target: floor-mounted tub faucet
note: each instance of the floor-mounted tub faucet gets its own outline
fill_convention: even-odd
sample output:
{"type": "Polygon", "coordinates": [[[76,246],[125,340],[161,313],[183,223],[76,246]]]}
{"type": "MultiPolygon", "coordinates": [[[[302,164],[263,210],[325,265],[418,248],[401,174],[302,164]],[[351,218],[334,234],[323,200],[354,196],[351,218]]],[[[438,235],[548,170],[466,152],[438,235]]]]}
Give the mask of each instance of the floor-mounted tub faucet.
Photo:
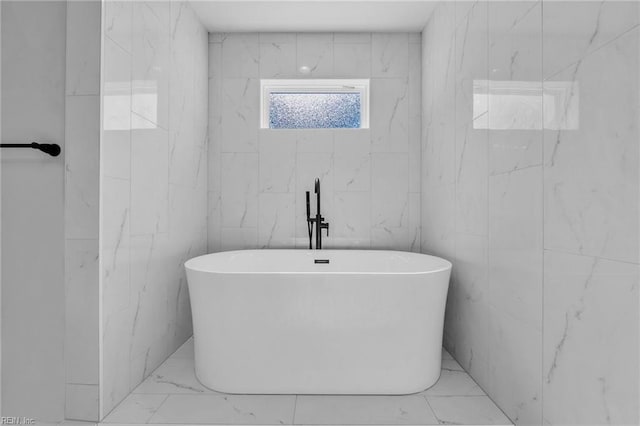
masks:
{"type": "Polygon", "coordinates": [[[327,232],[327,238],[329,235],[329,223],[324,222],[324,219],[321,214],[321,199],[320,182],[318,178],[315,179],[315,192],[317,199],[316,205],[317,209],[315,218],[311,218],[310,203],[310,192],[306,190],[306,207],[309,242],[309,249],[312,249],[312,238],[315,223],[316,235],[316,249],[322,249],[322,238],[321,231],[326,228],[327,232]]]}

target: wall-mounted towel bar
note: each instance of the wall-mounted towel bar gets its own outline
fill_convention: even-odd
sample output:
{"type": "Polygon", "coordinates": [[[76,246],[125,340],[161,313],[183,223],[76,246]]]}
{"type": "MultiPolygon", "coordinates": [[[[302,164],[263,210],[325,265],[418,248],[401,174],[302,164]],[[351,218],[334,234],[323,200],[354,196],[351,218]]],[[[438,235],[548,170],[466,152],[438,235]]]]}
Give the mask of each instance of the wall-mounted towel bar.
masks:
{"type": "Polygon", "coordinates": [[[33,143],[21,144],[10,144],[12,143],[4,144],[0,144],[0,148],[28,148],[37,149],[54,157],[59,155],[61,151],[60,145],[56,144],[43,144],[32,142],[33,143]]]}

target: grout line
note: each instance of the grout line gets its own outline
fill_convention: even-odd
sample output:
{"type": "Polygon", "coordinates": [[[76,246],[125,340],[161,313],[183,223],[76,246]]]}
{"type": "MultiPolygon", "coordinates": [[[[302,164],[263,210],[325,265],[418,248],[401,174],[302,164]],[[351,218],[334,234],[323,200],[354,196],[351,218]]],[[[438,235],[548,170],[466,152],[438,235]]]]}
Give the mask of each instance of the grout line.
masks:
{"type": "MultiPolygon", "coordinates": [[[[167,394],[166,396],[157,408],[150,414],[148,418],[144,423],[146,424],[150,422],[151,420],[160,409],[166,402],[169,399],[170,395],[171,394],[167,394]]],[[[142,395],[144,394],[139,394],[142,395]]]]}
{"type": "Polygon", "coordinates": [[[300,395],[295,395],[294,407],[292,419],[292,424],[296,425],[295,419],[297,408],[298,400],[298,396],[300,395]]]}

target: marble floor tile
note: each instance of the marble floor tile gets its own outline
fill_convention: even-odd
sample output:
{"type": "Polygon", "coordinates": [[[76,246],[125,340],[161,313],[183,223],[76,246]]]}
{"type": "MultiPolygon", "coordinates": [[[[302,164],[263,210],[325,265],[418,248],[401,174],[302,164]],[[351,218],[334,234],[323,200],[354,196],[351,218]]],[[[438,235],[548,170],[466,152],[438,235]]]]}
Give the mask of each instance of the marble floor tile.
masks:
{"type": "Polygon", "coordinates": [[[134,390],[133,393],[154,394],[178,394],[189,393],[193,394],[210,393],[217,393],[208,389],[201,385],[196,378],[194,370],[194,363],[193,359],[185,358],[169,358],[134,390]]]}
{"type": "Polygon", "coordinates": [[[168,397],[166,394],[135,394],[130,395],[113,410],[107,416],[103,421],[105,423],[146,423],[168,397]]]}
{"type": "Polygon", "coordinates": [[[512,425],[511,422],[489,397],[485,396],[449,396],[447,397],[427,397],[427,400],[436,417],[441,424],[472,424],[495,425],[512,425]]]}
{"type": "Polygon", "coordinates": [[[430,388],[422,392],[421,394],[429,396],[466,396],[485,395],[484,392],[466,372],[462,371],[452,371],[444,369],[441,372],[441,376],[436,384],[430,388]]]}
{"type": "Polygon", "coordinates": [[[170,358],[185,358],[193,360],[194,358],[194,344],[193,337],[189,338],[184,344],[173,353],[170,358]]]}
{"type": "Polygon", "coordinates": [[[170,395],[160,408],[150,419],[150,423],[193,424],[292,424],[296,397],[292,395],[209,395],[170,395]]]}
{"type": "Polygon", "coordinates": [[[451,358],[452,359],[442,359],[441,368],[444,371],[464,371],[464,370],[461,366],[455,359],[451,358]]]}
{"type": "Polygon", "coordinates": [[[297,396],[294,423],[307,425],[318,424],[342,425],[383,424],[439,424],[433,413],[422,397],[418,395],[394,396],[347,396],[320,395],[316,396],[297,396]]]}

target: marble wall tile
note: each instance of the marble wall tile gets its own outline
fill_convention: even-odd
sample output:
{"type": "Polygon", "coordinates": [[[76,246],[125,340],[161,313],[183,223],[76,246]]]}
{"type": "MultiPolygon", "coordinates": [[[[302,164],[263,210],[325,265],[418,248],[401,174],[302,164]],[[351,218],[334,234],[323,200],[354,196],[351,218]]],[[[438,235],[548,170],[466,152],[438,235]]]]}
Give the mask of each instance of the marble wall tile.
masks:
{"type": "Polygon", "coordinates": [[[491,305],[519,319],[533,329],[541,330],[542,294],[542,231],[543,227],[542,212],[542,167],[534,167],[520,171],[491,177],[489,187],[489,272],[491,276],[491,305]]]}
{"type": "Polygon", "coordinates": [[[100,146],[101,168],[103,175],[115,178],[130,179],[130,145],[131,115],[130,111],[131,99],[131,55],[110,38],[105,36],[103,50],[103,84],[102,107],[103,125],[101,134],[102,140],[100,146]]]}
{"type": "MultiPolygon", "coordinates": [[[[580,104],[579,128],[544,132],[545,173],[545,248],[624,261],[635,262],[638,258],[638,145],[639,129],[635,107],[638,102],[638,32],[634,31],[603,47],[544,83],[575,82],[580,104]],[[612,83],[603,86],[603,77],[612,83]]],[[[552,41],[545,36],[545,46],[552,41]]]]}
{"type": "Polygon", "coordinates": [[[447,333],[457,337],[451,346],[452,353],[461,364],[485,390],[488,389],[489,331],[489,319],[488,312],[489,300],[488,246],[487,237],[458,233],[455,236],[455,252],[453,276],[450,284],[448,300],[448,308],[446,312],[446,325],[447,333]]]}
{"type": "MultiPolygon", "coordinates": [[[[406,163],[402,172],[402,186],[395,189],[403,199],[408,199],[410,187],[417,195],[420,185],[420,96],[415,96],[420,90],[421,51],[415,34],[410,52],[408,35],[386,34],[380,45],[406,44],[390,64],[406,63],[400,72],[395,64],[385,77],[401,74],[400,78],[379,78],[372,89],[372,104],[379,115],[370,119],[377,127],[370,129],[347,129],[279,130],[259,129],[258,79],[234,80],[219,77],[226,58],[221,56],[220,43],[228,35],[218,35],[209,38],[209,222],[209,250],[258,247],[263,244],[265,229],[259,222],[241,226],[237,223],[225,223],[224,214],[231,209],[220,194],[227,179],[224,154],[257,153],[257,163],[251,163],[251,168],[236,172],[253,178],[258,171],[257,191],[246,195],[232,191],[238,202],[257,207],[256,218],[262,217],[259,200],[288,199],[289,194],[295,195],[291,208],[295,215],[295,238],[289,246],[304,247],[308,245],[304,192],[311,191],[312,211],[316,209],[312,186],[316,177],[322,179],[322,213],[331,224],[330,237],[324,240],[326,247],[370,247],[373,224],[371,220],[372,180],[377,172],[372,169],[371,152],[401,153],[406,163]],[[354,220],[342,221],[340,215],[360,219],[354,226],[354,220]]],[[[309,76],[324,78],[369,78],[371,74],[372,35],[368,33],[331,34],[263,33],[258,35],[260,78],[300,78],[299,68],[302,64],[315,68],[309,76]]],[[[419,230],[419,198],[407,204],[405,218],[392,220],[396,225],[380,231],[380,247],[400,249],[416,249],[420,245],[419,230]]],[[[245,58],[233,58],[237,62],[250,61],[249,55],[240,49],[237,54],[245,58]]],[[[379,188],[386,187],[381,178],[379,188]]],[[[275,211],[270,207],[269,216],[275,211]]]]}
{"type": "Polygon", "coordinates": [[[257,247],[258,243],[258,236],[257,227],[253,228],[232,228],[224,227],[221,231],[221,248],[223,251],[230,250],[234,250],[249,249],[257,247]]]}
{"type": "Polygon", "coordinates": [[[331,227],[330,232],[331,238],[326,240],[327,247],[346,248],[366,248],[370,247],[371,240],[370,231],[371,226],[370,217],[371,217],[370,196],[370,192],[340,192],[336,191],[334,194],[334,205],[335,211],[332,217],[331,227]]]}
{"type": "Polygon", "coordinates": [[[635,2],[618,2],[614,1],[594,2],[583,1],[579,2],[548,2],[544,4],[543,14],[545,45],[543,67],[543,74],[545,79],[563,70],[570,65],[581,61],[584,57],[638,25],[640,21],[638,11],[640,6],[635,2]],[[566,26],[567,19],[571,19],[572,25],[566,26]]]}
{"type": "Polygon", "coordinates": [[[489,343],[490,347],[489,366],[489,382],[488,393],[496,403],[515,424],[532,425],[542,424],[542,387],[541,383],[542,365],[541,347],[542,343],[542,332],[538,329],[533,329],[526,323],[506,313],[500,308],[489,307],[489,343]]]}
{"type": "Polygon", "coordinates": [[[638,422],[637,402],[638,398],[638,274],[638,265],[547,250],[545,256],[544,368],[543,372],[544,398],[544,420],[546,424],[576,424],[587,423],[634,424],[638,422]]]}
{"type": "Polygon", "coordinates": [[[66,113],[69,117],[66,123],[65,168],[65,238],[80,239],[94,239],[98,237],[98,212],[99,176],[94,171],[99,169],[99,112],[100,108],[98,96],[68,96],[66,100],[66,113]]]}
{"type": "Polygon", "coordinates": [[[310,69],[309,75],[315,77],[329,77],[333,76],[334,61],[333,42],[333,34],[329,33],[297,33],[297,54],[296,69],[300,69],[303,65],[310,69]]]}
{"type": "Polygon", "coordinates": [[[66,405],[65,414],[65,419],[74,420],[94,419],[98,417],[99,389],[97,384],[90,385],[82,384],[66,384],[66,397],[68,401],[66,405]]]}
{"type": "Polygon", "coordinates": [[[637,423],[637,410],[631,409],[639,391],[634,380],[627,380],[616,365],[630,365],[630,377],[637,377],[637,294],[638,225],[637,221],[638,163],[637,141],[638,53],[638,5],[630,3],[524,2],[459,2],[439,5],[422,35],[422,250],[446,257],[452,246],[445,230],[455,234],[455,256],[445,321],[445,344],[515,424],[637,423]],[[492,95],[506,89],[515,94],[528,90],[527,111],[511,123],[500,123],[500,98],[492,98],[484,109],[474,109],[485,90],[492,95]],[[480,116],[486,114],[489,132],[479,131],[480,116]],[[599,283],[607,283],[607,295],[599,295],[599,283]],[[446,225],[445,217],[456,216],[455,225],[446,225]],[[486,89],[472,82],[487,79],[486,89]],[[488,183],[487,195],[479,196],[488,183]]]}
{"type": "Polygon", "coordinates": [[[296,154],[297,136],[296,131],[264,129],[260,131],[259,160],[260,167],[259,188],[259,192],[273,192],[284,193],[293,192],[295,187],[296,154]]]}
{"type": "Polygon", "coordinates": [[[346,43],[344,44],[360,43],[371,44],[371,33],[358,33],[351,32],[347,33],[334,33],[334,44],[341,44],[346,43]]]}
{"type": "MultiPolygon", "coordinates": [[[[183,265],[186,260],[207,252],[208,178],[208,122],[211,116],[208,106],[208,80],[217,82],[211,85],[220,91],[222,78],[218,68],[207,69],[209,44],[207,33],[189,5],[184,1],[139,3],[133,5],[134,32],[122,37],[121,43],[130,46],[134,57],[105,34],[105,105],[110,105],[105,114],[114,119],[104,121],[103,137],[102,178],[101,269],[102,279],[102,369],[101,416],[105,415],[192,334],[188,290],[183,265]],[[110,96],[116,98],[115,102],[108,103],[110,96]],[[132,85],[135,97],[131,102],[132,85]]],[[[213,104],[214,122],[221,122],[221,104],[213,104]]],[[[210,188],[215,191],[212,200],[220,199],[222,184],[210,188]]],[[[113,26],[122,25],[125,18],[115,16],[113,26]]],[[[212,152],[213,158],[220,158],[220,143],[212,152]]]]}
{"type": "Polygon", "coordinates": [[[222,224],[226,227],[257,227],[258,205],[257,199],[259,178],[258,169],[259,157],[257,153],[223,153],[222,158],[222,184],[221,188],[222,214],[222,224]]]}
{"type": "Polygon", "coordinates": [[[237,34],[226,34],[222,42],[222,67],[223,77],[229,79],[256,78],[260,76],[260,52],[259,35],[254,33],[239,33],[237,34]]]}
{"type": "Polygon", "coordinates": [[[371,48],[370,44],[364,43],[336,43],[334,46],[334,56],[335,60],[334,69],[334,77],[339,78],[363,78],[371,76],[371,48]]]}
{"type": "Polygon", "coordinates": [[[402,227],[408,225],[408,156],[404,154],[374,153],[371,159],[372,180],[371,185],[371,214],[373,227],[402,227]]]}
{"type": "Polygon", "coordinates": [[[100,32],[94,30],[100,26],[101,18],[101,5],[99,1],[94,1],[73,2],[67,5],[67,52],[66,56],[67,66],[65,90],[67,95],[99,95],[100,65],[100,32]]]}
{"type": "Polygon", "coordinates": [[[170,26],[170,2],[133,2],[133,25],[134,31],[132,39],[132,97],[131,110],[147,120],[164,129],[169,129],[168,115],[169,111],[169,83],[171,54],[170,45],[171,41],[170,26]]]}
{"type": "Polygon", "coordinates": [[[91,321],[95,316],[95,311],[99,303],[98,288],[97,284],[99,272],[98,264],[99,250],[98,239],[87,240],[67,240],[65,244],[65,304],[65,353],[66,383],[99,384],[99,348],[98,321],[91,321]]]}
{"type": "Polygon", "coordinates": [[[131,235],[153,234],[159,232],[167,232],[168,226],[168,195],[169,177],[167,171],[169,166],[168,159],[168,132],[160,128],[154,129],[136,129],[131,131],[131,214],[130,231],[131,235]]]}
{"type": "Polygon", "coordinates": [[[262,41],[263,38],[261,34],[260,53],[260,58],[259,65],[261,78],[280,78],[295,77],[297,73],[296,62],[296,49],[295,34],[292,42],[280,42],[274,41],[267,43],[262,41]]]}
{"type": "Polygon", "coordinates": [[[407,33],[373,33],[371,37],[371,62],[372,66],[371,70],[373,78],[407,78],[409,70],[409,64],[408,60],[409,54],[409,38],[407,33]]]}
{"type": "Polygon", "coordinates": [[[257,152],[259,119],[259,81],[254,79],[223,79],[222,115],[222,152],[257,152]]]}
{"type": "Polygon", "coordinates": [[[371,103],[377,106],[370,111],[372,146],[372,152],[408,152],[408,146],[408,85],[406,79],[371,79],[371,103]]]}
{"type": "Polygon", "coordinates": [[[128,53],[132,52],[132,12],[133,2],[112,0],[104,3],[104,35],[112,40],[128,53]]]}
{"type": "Polygon", "coordinates": [[[258,198],[258,206],[260,213],[258,220],[258,246],[261,248],[289,248],[295,245],[295,194],[291,193],[261,193],[258,198]]]}

